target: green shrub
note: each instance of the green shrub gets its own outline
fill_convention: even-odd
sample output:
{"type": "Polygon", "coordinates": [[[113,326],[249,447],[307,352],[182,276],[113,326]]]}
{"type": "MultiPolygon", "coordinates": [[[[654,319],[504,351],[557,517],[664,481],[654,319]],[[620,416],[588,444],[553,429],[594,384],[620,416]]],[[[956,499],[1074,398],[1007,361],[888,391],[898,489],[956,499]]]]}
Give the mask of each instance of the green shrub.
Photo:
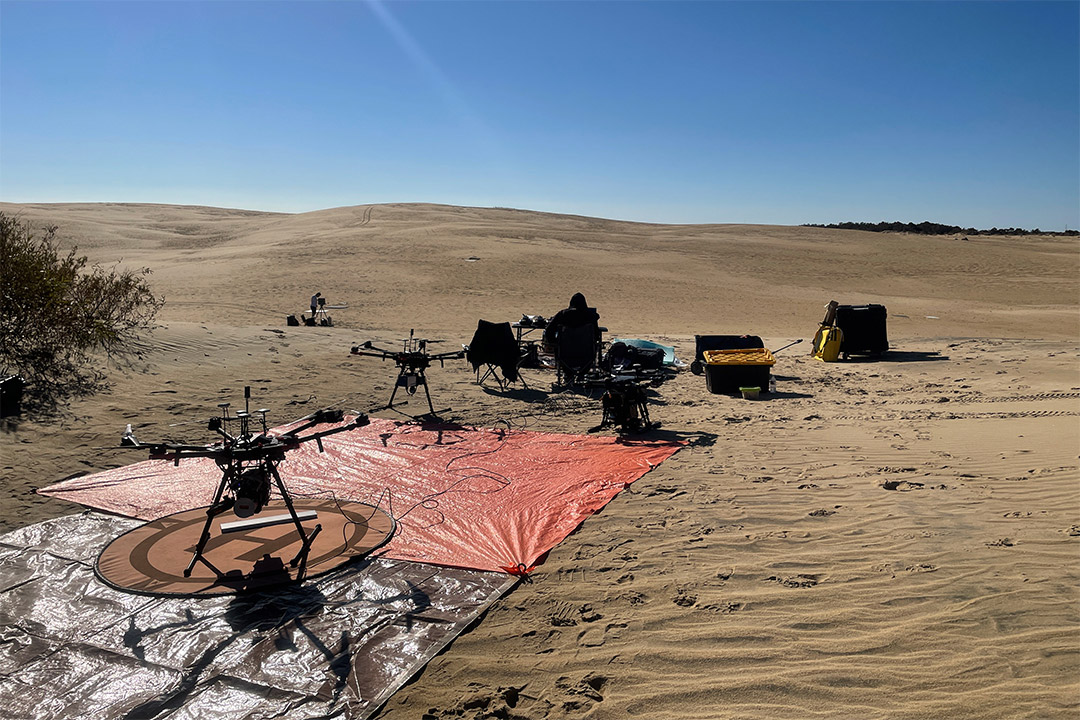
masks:
{"type": "Polygon", "coordinates": [[[103,384],[104,373],[92,365],[99,354],[116,361],[130,360],[137,351],[134,343],[142,332],[151,330],[156,314],[165,301],[154,296],[147,282],[148,269],[135,270],[87,266],[87,257],[77,255],[77,247],[62,255],[56,235],[57,227],[45,228],[42,236],[36,236],[28,223],[0,211],[0,373],[18,373],[27,380],[26,395],[30,409],[48,410],[67,397],[93,391],[103,384]]]}

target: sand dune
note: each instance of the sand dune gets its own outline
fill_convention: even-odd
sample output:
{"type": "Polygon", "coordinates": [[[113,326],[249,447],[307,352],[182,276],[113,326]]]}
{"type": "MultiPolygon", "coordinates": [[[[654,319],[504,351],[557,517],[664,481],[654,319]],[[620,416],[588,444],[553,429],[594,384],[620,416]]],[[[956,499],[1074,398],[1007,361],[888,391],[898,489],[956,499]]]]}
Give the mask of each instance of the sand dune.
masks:
{"type": "Polygon", "coordinates": [[[682,226],[640,224],[512,210],[422,205],[360,206],[293,215],[153,205],[0,205],[0,210],[20,213],[35,224],[55,224],[95,260],[151,266],[155,283],[169,297],[164,319],[204,319],[239,324],[263,322],[306,307],[306,299],[315,289],[357,310],[339,321],[362,328],[396,327],[403,321],[433,331],[471,333],[477,317],[504,318],[555,311],[580,289],[599,307],[605,323],[621,332],[640,334],[742,331],[779,335],[809,333],[829,298],[855,304],[872,300],[887,305],[897,337],[996,337],[1074,340],[1080,333],[1076,287],[1080,266],[1076,238],[931,237],[794,227],[726,225],[682,226]]]}
{"type": "MultiPolygon", "coordinates": [[[[477,319],[512,320],[526,312],[550,315],[581,289],[614,334],[660,340],[689,358],[695,333],[754,332],[774,348],[813,334],[826,301],[885,303],[893,352],[882,361],[823,364],[807,357],[804,343],[778,355],[778,395],[758,402],[708,394],[703,379],[686,373],[660,388],[651,403],[660,434],[690,443],[580,527],[519,587],[390,701],[381,717],[656,718],[1072,718],[1080,709],[1080,311],[1077,239],[928,237],[772,226],[663,226],[508,210],[419,205],[360,206],[293,215],[176,206],[0,204],[36,224],[55,224],[95,261],[147,265],[167,304],[140,366],[112,372],[112,390],[73,404],[56,422],[22,422],[0,435],[5,498],[0,529],[78,510],[31,491],[64,477],[142,459],[111,449],[126,422],[149,435],[200,440],[218,401],[238,399],[245,384],[280,421],[328,404],[371,410],[390,397],[394,366],[348,355],[348,346],[369,338],[391,342],[410,330],[455,344],[469,341],[477,319]],[[335,312],[333,328],[286,328],[285,315],[303,310],[315,289],[350,308],[335,312]]],[[[548,392],[550,375],[525,371],[533,390],[496,391],[474,385],[472,370],[454,361],[429,373],[436,405],[457,422],[581,433],[600,419],[596,400],[548,392]]]]}

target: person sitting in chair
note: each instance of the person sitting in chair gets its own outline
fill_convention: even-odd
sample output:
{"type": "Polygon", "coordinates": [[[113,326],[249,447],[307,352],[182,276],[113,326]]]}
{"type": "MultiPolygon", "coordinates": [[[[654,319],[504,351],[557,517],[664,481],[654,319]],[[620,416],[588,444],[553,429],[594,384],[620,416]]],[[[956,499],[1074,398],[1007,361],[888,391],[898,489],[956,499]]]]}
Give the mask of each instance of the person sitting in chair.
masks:
{"type": "Polygon", "coordinates": [[[555,346],[560,331],[565,328],[578,328],[590,324],[597,327],[597,339],[599,339],[599,315],[595,308],[588,307],[586,300],[581,292],[573,294],[568,307],[556,313],[549,321],[543,336],[543,341],[545,348],[552,350],[555,346]]]}
{"type": "Polygon", "coordinates": [[[595,309],[588,306],[582,293],[576,293],[571,300],[569,307],[556,313],[545,332],[544,341],[554,356],[557,372],[556,385],[581,382],[586,374],[596,366],[601,344],[601,333],[598,322],[600,317],[595,309]]]}

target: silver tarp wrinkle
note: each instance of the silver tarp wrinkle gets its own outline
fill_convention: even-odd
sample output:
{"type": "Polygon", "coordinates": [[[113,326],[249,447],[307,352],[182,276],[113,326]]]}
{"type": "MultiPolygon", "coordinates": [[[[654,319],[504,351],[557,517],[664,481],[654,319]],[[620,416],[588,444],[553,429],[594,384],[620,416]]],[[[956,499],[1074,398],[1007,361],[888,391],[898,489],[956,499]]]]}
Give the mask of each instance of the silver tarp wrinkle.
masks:
{"type": "Polygon", "coordinates": [[[304,584],[266,593],[198,598],[156,597],[124,593],[101,583],[92,572],[95,558],[110,540],[140,523],[130,519],[89,512],[32,525],[0,536],[0,705],[10,717],[34,720],[61,717],[178,719],[284,719],[320,717],[359,719],[371,716],[394,692],[517,581],[504,574],[377,558],[355,562],[304,584]]]}

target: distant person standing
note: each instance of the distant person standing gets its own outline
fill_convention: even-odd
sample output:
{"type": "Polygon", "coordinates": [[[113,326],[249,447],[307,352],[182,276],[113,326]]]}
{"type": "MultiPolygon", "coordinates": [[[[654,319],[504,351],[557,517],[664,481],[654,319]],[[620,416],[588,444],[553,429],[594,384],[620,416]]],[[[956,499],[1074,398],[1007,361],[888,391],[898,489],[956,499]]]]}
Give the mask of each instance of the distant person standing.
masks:
{"type": "Polygon", "coordinates": [[[318,308],[318,302],[321,295],[321,291],[315,293],[311,298],[310,302],[311,316],[313,323],[315,320],[318,308]]]}

